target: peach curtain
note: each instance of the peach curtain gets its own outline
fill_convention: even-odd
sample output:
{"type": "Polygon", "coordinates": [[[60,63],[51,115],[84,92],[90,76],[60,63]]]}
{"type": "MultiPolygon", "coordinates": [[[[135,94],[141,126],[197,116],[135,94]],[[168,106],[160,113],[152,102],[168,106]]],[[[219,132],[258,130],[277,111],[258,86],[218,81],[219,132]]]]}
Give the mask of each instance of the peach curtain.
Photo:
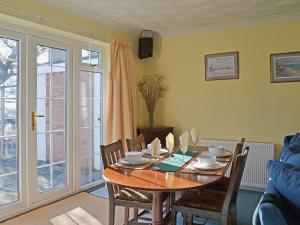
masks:
{"type": "Polygon", "coordinates": [[[132,138],[136,136],[136,125],[137,121],[136,117],[136,85],[133,72],[133,59],[132,50],[129,44],[122,42],[118,40],[113,40],[111,44],[110,55],[110,70],[108,88],[107,133],[107,144],[121,139],[125,145],[126,138],[132,138]]]}

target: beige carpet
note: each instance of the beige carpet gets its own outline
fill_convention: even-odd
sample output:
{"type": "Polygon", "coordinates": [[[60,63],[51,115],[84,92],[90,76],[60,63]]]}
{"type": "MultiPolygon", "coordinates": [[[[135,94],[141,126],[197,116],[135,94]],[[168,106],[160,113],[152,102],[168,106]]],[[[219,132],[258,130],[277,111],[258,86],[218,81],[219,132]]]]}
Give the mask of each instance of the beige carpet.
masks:
{"type": "MultiPolygon", "coordinates": [[[[18,217],[14,218],[3,223],[0,225],[107,225],[109,216],[108,204],[108,200],[93,196],[87,193],[83,192],[55,203],[35,210],[27,213],[18,217]]],[[[119,225],[123,224],[124,212],[124,208],[118,207],[116,209],[115,224],[119,225]]]]}

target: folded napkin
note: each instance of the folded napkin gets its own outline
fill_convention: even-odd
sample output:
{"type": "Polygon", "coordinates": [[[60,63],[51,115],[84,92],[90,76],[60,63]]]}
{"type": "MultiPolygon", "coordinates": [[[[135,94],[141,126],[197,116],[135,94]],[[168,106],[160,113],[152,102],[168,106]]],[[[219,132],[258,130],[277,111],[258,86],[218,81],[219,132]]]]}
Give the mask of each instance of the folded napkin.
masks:
{"type": "Polygon", "coordinates": [[[156,138],[151,142],[152,154],[154,156],[159,156],[160,154],[160,145],[161,143],[159,139],[157,138],[156,138]]]}
{"type": "Polygon", "coordinates": [[[198,140],[198,135],[199,133],[197,129],[196,128],[192,128],[190,132],[193,144],[197,144],[198,140]]]}
{"type": "Polygon", "coordinates": [[[184,133],[179,136],[179,141],[182,149],[186,149],[187,151],[188,147],[189,139],[189,135],[188,131],[185,131],[184,133]]]}
{"type": "Polygon", "coordinates": [[[174,135],[171,133],[169,133],[166,137],[166,147],[171,150],[173,150],[174,146],[174,135]]]}

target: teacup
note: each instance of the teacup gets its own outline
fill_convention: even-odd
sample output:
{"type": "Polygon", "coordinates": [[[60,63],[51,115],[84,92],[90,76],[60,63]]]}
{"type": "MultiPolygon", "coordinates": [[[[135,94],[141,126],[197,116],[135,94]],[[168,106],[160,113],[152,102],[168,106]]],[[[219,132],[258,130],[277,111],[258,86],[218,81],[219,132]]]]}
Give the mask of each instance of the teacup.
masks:
{"type": "MultiPolygon", "coordinates": [[[[152,151],[152,147],[151,144],[147,144],[147,147],[148,151],[152,151]]],[[[161,149],[161,143],[159,146],[159,149],[161,149]]]]}
{"type": "Polygon", "coordinates": [[[216,163],[216,156],[204,155],[202,155],[197,158],[198,164],[205,166],[209,166],[217,164],[216,163]]]}
{"type": "Polygon", "coordinates": [[[125,153],[125,159],[130,162],[138,162],[142,160],[142,153],[137,151],[133,151],[125,153]]]}
{"type": "Polygon", "coordinates": [[[210,154],[218,156],[218,155],[222,155],[224,150],[224,147],[222,146],[213,146],[208,148],[210,154]]]}

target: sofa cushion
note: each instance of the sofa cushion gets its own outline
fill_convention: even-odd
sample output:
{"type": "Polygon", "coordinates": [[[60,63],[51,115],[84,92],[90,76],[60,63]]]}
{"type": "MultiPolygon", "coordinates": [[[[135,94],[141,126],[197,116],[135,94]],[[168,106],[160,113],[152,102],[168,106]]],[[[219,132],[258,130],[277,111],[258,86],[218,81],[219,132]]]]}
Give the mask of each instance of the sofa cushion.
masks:
{"type": "MultiPolygon", "coordinates": [[[[260,208],[262,213],[264,209],[268,209],[267,215],[262,214],[262,218],[263,216],[265,220],[275,220],[277,224],[279,222],[277,221],[282,221],[282,216],[283,216],[288,225],[292,225],[297,224],[297,222],[293,215],[291,215],[290,211],[289,211],[281,197],[275,194],[271,193],[265,193],[262,198],[260,208]],[[276,207],[278,208],[280,212],[279,212],[274,208],[276,207]],[[278,214],[273,215],[274,211],[278,212],[276,213],[278,214]]],[[[274,221],[272,221],[272,224],[274,224],[274,221]]]]}
{"type": "Polygon", "coordinates": [[[296,154],[300,154],[300,142],[294,142],[288,145],[289,146],[284,146],[280,155],[280,161],[286,162],[292,155],[296,154]]]}
{"type": "Polygon", "coordinates": [[[300,142],[300,133],[296,133],[295,135],[290,135],[285,137],[284,140],[284,146],[288,146],[288,145],[296,142],[300,142]]]}
{"type": "Polygon", "coordinates": [[[300,212],[300,168],[288,163],[276,161],[274,160],[270,160],[268,164],[268,171],[272,182],[281,196],[282,196],[285,201],[287,205],[290,209],[293,214],[299,219],[300,219],[299,210],[300,212]]]}
{"type": "Polygon", "coordinates": [[[300,153],[296,154],[294,154],[289,157],[286,162],[300,168],[300,153]]]}
{"type": "Polygon", "coordinates": [[[284,217],[280,210],[274,204],[270,203],[261,203],[259,207],[259,212],[260,224],[263,225],[288,225],[287,222],[284,217]]]}

